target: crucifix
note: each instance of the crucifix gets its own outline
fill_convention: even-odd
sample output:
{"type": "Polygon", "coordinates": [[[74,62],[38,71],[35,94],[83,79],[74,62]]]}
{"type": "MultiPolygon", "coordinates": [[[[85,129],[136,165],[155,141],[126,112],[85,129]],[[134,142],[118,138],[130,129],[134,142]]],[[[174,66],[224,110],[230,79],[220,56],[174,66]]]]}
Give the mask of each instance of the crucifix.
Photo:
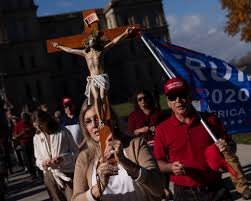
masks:
{"type": "Polygon", "coordinates": [[[49,53],[60,51],[63,51],[71,54],[75,54],[84,57],[88,67],[90,74],[87,78],[87,84],[85,94],[88,99],[88,104],[92,104],[92,100],[94,103],[98,118],[99,122],[101,151],[103,154],[105,146],[105,141],[110,132],[111,125],[108,126],[109,122],[111,119],[110,114],[109,103],[107,95],[107,91],[109,90],[110,84],[108,75],[104,71],[104,55],[106,51],[122,40],[128,37],[136,34],[136,31],[140,29],[139,25],[121,27],[113,29],[99,30],[98,18],[95,9],[93,10],[88,10],[83,12],[83,17],[85,25],[85,30],[82,34],[54,39],[47,40],[47,49],[49,53]],[[102,136],[104,132],[106,137],[102,136]],[[76,49],[81,48],[83,49],[76,49]]]}

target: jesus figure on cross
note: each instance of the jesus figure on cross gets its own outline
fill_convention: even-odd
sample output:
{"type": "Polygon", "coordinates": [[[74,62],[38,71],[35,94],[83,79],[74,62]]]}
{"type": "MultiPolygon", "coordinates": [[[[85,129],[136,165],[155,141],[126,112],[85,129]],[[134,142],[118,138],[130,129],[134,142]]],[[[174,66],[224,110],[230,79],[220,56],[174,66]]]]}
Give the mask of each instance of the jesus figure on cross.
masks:
{"type": "Polygon", "coordinates": [[[115,38],[107,44],[102,40],[101,32],[95,32],[90,36],[89,36],[83,49],[75,49],[67,47],[61,45],[56,42],[52,42],[53,47],[60,49],[65,52],[82,56],[85,58],[88,68],[90,72],[90,76],[87,77],[87,84],[85,94],[87,96],[89,106],[92,102],[93,97],[94,99],[95,107],[99,121],[99,125],[103,125],[103,121],[101,115],[104,114],[105,108],[105,98],[109,89],[110,85],[108,74],[104,73],[104,53],[120,41],[128,36],[134,29],[134,27],[129,27],[121,34],[115,38]]]}

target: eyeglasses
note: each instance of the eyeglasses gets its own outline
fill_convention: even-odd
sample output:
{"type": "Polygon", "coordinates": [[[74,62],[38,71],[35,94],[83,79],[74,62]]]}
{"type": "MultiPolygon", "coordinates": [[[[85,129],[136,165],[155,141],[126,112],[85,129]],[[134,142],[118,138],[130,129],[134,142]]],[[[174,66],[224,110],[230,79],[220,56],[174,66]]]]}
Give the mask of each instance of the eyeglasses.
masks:
{"type": "Polygon", "coordinates": [[[95,116],[84,119],[84,124],[86,127],[92,125],[94,123],[96,125],[100,124],[99,123],[98,117],[96,114],[95,116]]]}
{"type": "Polygon", "coordinates": [[[167,96],[168,98],[168,100],[173,101],[175,101],[177,98],[178,97],[181,99],[187,99],[188,95],[188,93],[186,92],[181,92],[177,93],[171,93],[167,96]]]}
{"type": "Polygon", "coordinates": [[[143,100],[147,100],[147,97],[145,96],[141,96],[143,97],[139,97],[138,96],[137,101],[140,102],[143,100]]]}
{"type": "Polygon", "coordinates": [[[62,107],[66,108],[71,108],[72,105],[68,104],[67,104],[62,107]]]}

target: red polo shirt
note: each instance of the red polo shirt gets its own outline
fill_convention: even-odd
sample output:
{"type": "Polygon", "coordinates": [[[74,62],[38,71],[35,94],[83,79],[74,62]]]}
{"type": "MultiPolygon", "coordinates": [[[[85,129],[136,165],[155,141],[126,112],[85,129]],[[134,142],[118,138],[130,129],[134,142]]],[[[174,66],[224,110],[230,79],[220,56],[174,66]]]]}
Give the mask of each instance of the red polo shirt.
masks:
{"type": "Polygon", "coordinates": [[[133,134],[135,130],[145,126],[149,126],[149,127],[153,126],[157,126],[163,119],[163,112],[162,114],[161,110],[155,109],[153,109],[151,113],[148,115],[145,114],[142,110],[138,109],[130,113],[130,114],[128,118],[128,131],[133,134]]]}
{"type": "MultiPolygon", "coordinates": [[[[214,183],[220,180],[220,174],[211,170],[206,161],[204,154],[205,151],[208,146],[214,143],[213,141],[203,126],[200,122],[198,118],[194,117],[189,125],[181,122],[173,114],[171,117],[162,123],[156,128],[155,139],[154,154],[157,160],[167,160],[167,156],[170,163],[177,161],[184,165],[185,169],[186,175],[180,176],[171,175],[171,180],[174,184],[184,186],[190,186],[194,187],[207,184],[214,183]]],[[[217,137],[225,138],[226,135],[221,124],[218,120],[216,116],[211,114],[206,114],[208,115],[203,115],[210,128],[212,128],[215,133],[217,133],[217,137]]]]}

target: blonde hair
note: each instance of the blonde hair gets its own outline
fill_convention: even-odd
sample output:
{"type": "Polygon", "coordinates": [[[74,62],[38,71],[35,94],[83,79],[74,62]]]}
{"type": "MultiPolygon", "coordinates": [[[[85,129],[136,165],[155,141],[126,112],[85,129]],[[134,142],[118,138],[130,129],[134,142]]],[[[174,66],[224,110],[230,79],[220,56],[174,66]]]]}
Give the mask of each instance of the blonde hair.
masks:
{"type": "Polygon", "coordinates": [[[85,143],[83,147],[83,149],[87,155],[87,159],[89,163],[90,162],[95,159],[95,158],[99,156],[99,150],[100,152],[99,144],[95,141],[92,138],[88,132],[85,125],[84,124],[84,118],[87,111],[93,107],[95,106],[93,105],[88,105],[88,103],[87,101],[83,101],[85,102],[83,103],[80,111],[79,120],[82,132],[84,136],[85,143]]]}
{"type": "MultiPolygon", "coordinates": [[[[84,136],[85,143],[83,146],[82,150],[84,150],[87,156],[88,163],[96,159],[95,158],[99,157],[100,155],[100,144],[93,140],[93,139],[88,132],[85,125],[84,124],[84,119],[86,112],[90,109],[94,107],[94,105],[88,105],[87,99],[82,105],[80,112],[79,119],[81,129],[84,136]]],[[[115,113],[111,107],[110,109],[112,122],[113,132],[113,137],[122,140],[123,136],[123,135],[120,131],[120,129],[118,117],[115,113]]]]}

